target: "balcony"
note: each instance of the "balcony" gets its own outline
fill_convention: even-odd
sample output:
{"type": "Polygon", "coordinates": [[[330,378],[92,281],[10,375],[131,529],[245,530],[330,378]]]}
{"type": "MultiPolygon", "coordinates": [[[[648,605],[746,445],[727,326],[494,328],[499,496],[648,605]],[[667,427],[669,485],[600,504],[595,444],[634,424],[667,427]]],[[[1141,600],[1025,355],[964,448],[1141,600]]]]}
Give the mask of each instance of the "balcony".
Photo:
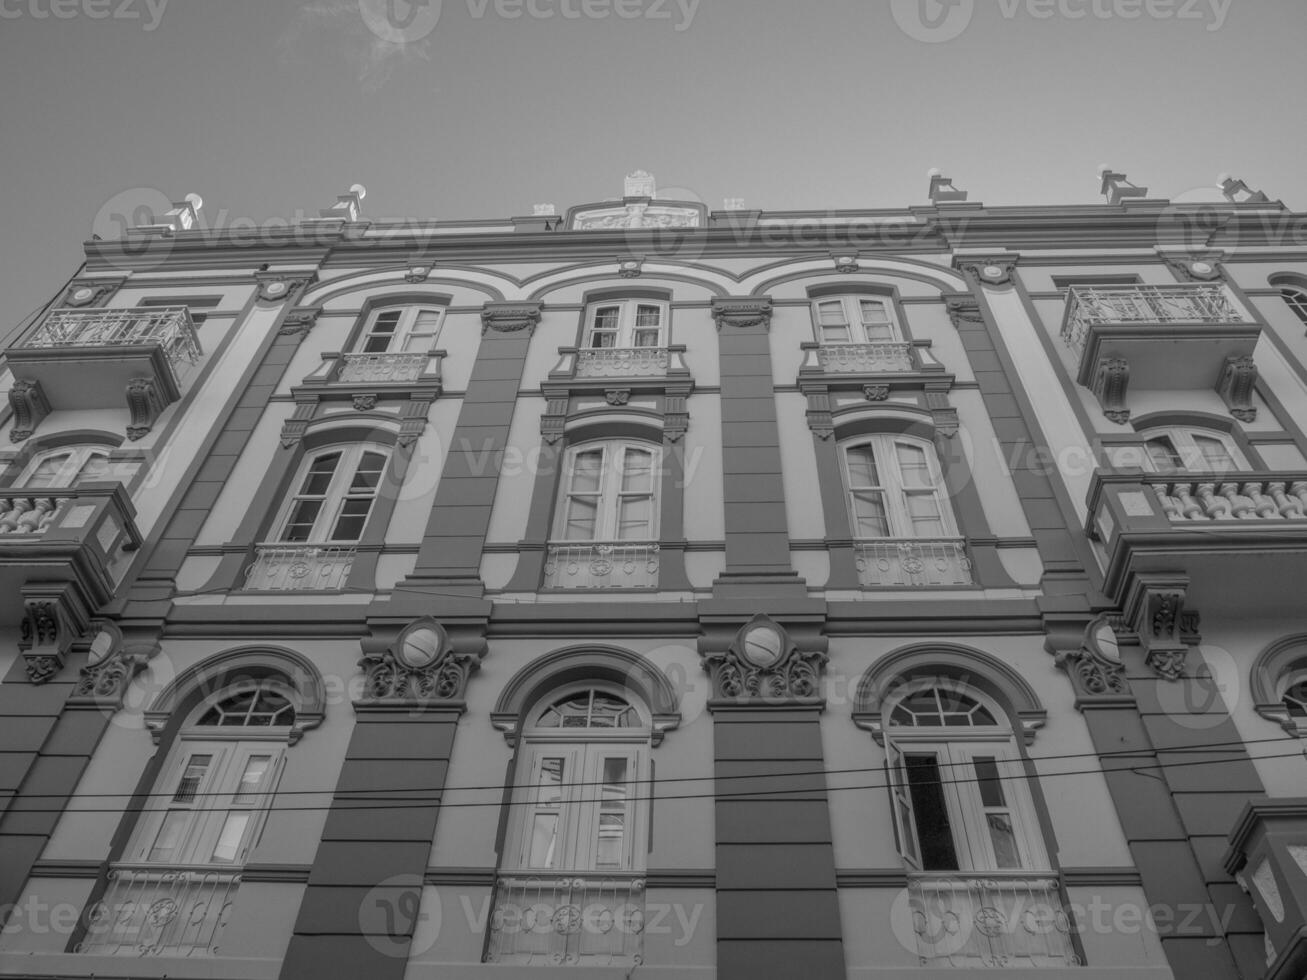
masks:
{"type": "MultiPolygon", "coordinates": [[[[856,344],[821,344],[806,342],[800,346],[806,355],[801,371],[819,371],[829,374],[874,375],[915,373],[926,367],[918,356],[919,349],[906,342],[883,342],[856,344]]],[[[941,368],[932,358],[929,366],[934,369],[941,368]]]]}
{"type": "Polygon", "coordinates": [[[616,965],[634,967],[643,959],[644,903],[644,880],[633,876],[599,876],[583,872],[576,875],[504,875],[497,882],[485,962],[502,964],[596,966],[616,965]]]}
{"type": "Polygon", "coordinates": [[[48,410],[83,410],[127,406],[132,412],[128,435],[135,440],[149,431],[157,415],[180,396],[181,382],[202,353],[188,308],[184,307],[161,308],[56,310],[5,354],[16,382],[10,396],[17,420],[18,438],[25,438],[48,410]]]}
{"type": "MultiPolygon", "coordinates": [[[[42,491],[0,490],[0,595],[16,597],[29,582],[47,585],[74,583],[89,604],[98,606],[111,599],[116,585],[114,567],[123,554],[139,547],[141,540],[134,522],[135,511],[123,486],[116,482],[88,482],[73,488],[42,491]]],[[[0,603],[0,625],[13,625],[23,617],[23,604],[14,600],[0,603]]]]}
{"type": "Polygon", "coordinates": [[[1071,287],[1061,331],[1062,340],[1079,356],[1078,383],[1099,390],[1105,361],[1124,360],[1130,385],[1150,389],[1198,389],[1215,387],[1227,359],[1251,357],[1262,328],[1243,310],[1228,287],[1219,283],[1196,283],[1161,286],[1071,287]]]}
{"type": "Polygon", "coordinates": [[[586,541],[582,542],[550,542],[547,547],[544,584],[546,588],[565,589],[650,589],[658,587],[659,545],[653,542],[629,541],[586,541]]]}
{"type": "Polygon", "coordinates": [[[357,547],[350,545],[291,545],[272,543],[256,545],[255,558],[246,571],[245,589],[263,591],[338,591],[344,589],[357,554],[357,547]]]}
{"type": "Polygon", "coordinates": [[[921,966],[973,968],[1054,968],[1080,965],[1071,940],[1072,924],[1063,906],[1057,879],[998,872],[971,873],[911,873],[908,886],[909,905],[921,966]]]}
{"type": "Polygon", "coordinates": [[[203,869],[169,869],[147,866],[118,866],[109,872],[109,886],[102,899],[89,910],[87,934],[75,951],[86,954],[191,957],[217,954],[239,883],[239,875],[203,869]]]}
{"type": "Polygon", "coordinates": [[[446,350],[423,352],[397,352],[363,353],[329,352],[323,354],[323,363],[304,379],[304,386],[339,384],[344,385],[400,385],[412,387],[432,387],[438,395],[442,384],[442,366],[446,350]]]}
{"type": "Polygon", "coordinates": [[[904,587],[915,588],[968,587],[973,585],[970,560],[967,555],[964,540],[960,538],[925,539],[921,538],[855,539],[854,544],[855,561],[862,587],[904,587]]]}
{"type": "Polygon", "coordinates": [[[1101,544],[1105,561],[1104,591],[1117,602],[1124,602],[1141,576],[1183,576],[1188,582],[1187,606],[1248,617],[1301,604],[1301,582],[1307,569],[1307,472],[1248,472],[1160,474],[1106,472],[1096,475],[1089,494],[1088,536],[1101,544]]]}
{"type": "Polygon", "coordinates": [[[668,347],[559,348],[560,360],[551,373],[551,379],[564,378],[586,380],[664,379],[671,375],[689,375],[684,361],[685,345],[675,345],[668,347]]]}
{"type": "Polygon", "coordinates": [[[1230,845],[1224,857],[1224,867],[1249,895],[1264,926],[1267,964],[1264,980],[1297,980],[1307,974],[1307,798],[1278,799],[1254,798],[1246,806],[1230,837],[1230,845]]]}

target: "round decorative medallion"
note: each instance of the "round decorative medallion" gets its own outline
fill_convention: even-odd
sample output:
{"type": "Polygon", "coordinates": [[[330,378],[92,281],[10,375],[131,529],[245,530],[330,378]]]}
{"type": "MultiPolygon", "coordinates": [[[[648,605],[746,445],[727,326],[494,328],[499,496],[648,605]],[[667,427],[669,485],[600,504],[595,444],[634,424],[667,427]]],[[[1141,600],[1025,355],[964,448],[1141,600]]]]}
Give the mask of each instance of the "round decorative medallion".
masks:
{"type": "Polygon", "coordinates": [[[101,630],[92,641],[88,653],[88,665],[93,667],[102,663],[112,654],[114,647],[114,636],[106,630],[101,630]]]}
{"type": "Polygon", "coordinates": [[[994,281],[1002,279],[1004,274],[1002,267],[993,264],[985,266],[982,270],[982,275],[987,279],[994,281]]]}
{"type": "Polygon", "coordinates": [[[1215,273],[1215,267],[1211,263],[1204,261],[1193,261],[1189,267],[1191,272],[1196,275],[1201,276],[1209,276],[1215,273]]]}
{"type": "Polygon", "coordinates": [[[286,293],[288,288],[285,282],[278,281],[268,283],[264,290],[265,296],[272,298],[280,297],[286,293]]]}
{"type": "Polygon", "coordinates": [[[73,292],[71,298],[74,303],[80,304],[89,302],[94,296],[94,292],[91,288],[85,287],[81,287],[73,292]]]}
{"type": "Polygon", "coordinates": [[[743,656],[755,666],[762,668],[773,666],[781,659],[783,648],[782,638],[775,629],[767,626],[756,626],[745,633],[742,644],[743,656]]]}
{"type": "Polygon", "coordinates": [[[981,908],[975,915],[974,919],[977,930],[987,937],[994,938],[1002,933],[1006,924],[1006,916],[998,909],[987,906],[981,908]]]}
{"type": "Polygon", "coordinates": [[[428,627],[411,630],[404,638],[398,648],[398,658],[405,666],[415,669],[421,669],[431,665],[438,657],[441,647],[441,639],[435,630],[428,627]]]}

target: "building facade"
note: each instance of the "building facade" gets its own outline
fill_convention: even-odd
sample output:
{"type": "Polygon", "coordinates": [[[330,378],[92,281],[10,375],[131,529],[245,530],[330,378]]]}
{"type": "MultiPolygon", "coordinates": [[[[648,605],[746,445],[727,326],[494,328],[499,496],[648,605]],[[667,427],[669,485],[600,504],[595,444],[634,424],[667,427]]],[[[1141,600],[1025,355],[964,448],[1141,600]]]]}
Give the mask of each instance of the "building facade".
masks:
{"type": "Polygon", "coordinates": [[[623,198],[503,220],[405,223],[368,220],[358,185],[315,218],[247,234],[205,230],[196,196],[112,241],[87,241],[85,265],[5,350],[0,428],[0,976],[242,978],[579,976],[625,978],[945,977],[965,968],[1037,976],[1256,980],[1307,976],[1307,674],[1307,255],[1300,216],[1231,179],[1218,203],[1169,203],[1106,170],[1101,205],[987,208],[935,176],[928,205],[886,211],[768,212],[661,199],[647,173],[629,176],[623,198]]]}

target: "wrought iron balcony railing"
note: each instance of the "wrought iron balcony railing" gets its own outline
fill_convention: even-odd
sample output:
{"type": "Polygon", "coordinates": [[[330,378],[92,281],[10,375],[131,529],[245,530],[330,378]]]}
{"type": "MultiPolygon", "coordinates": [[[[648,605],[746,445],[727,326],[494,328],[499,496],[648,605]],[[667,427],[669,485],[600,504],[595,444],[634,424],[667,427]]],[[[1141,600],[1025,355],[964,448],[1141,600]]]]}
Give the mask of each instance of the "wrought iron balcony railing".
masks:
{"type": "Polygon", "coordinates": [[[971,564],[962,538],[885,538],[881,539],[858,539],[854,541],[855,561],[863,587],[901,586],[906,587],[934,587],[969,586],[973,584],[971,564]]]}
{"type": "Polygon", "coordinates": [[[586,348],[578,350],[575,376],[579,378],[641,377],[660,377],[666,374],[672,358],[667,347],[635,347],[631,348],[586,348]]]}
{"type": "Polygon", "coordinates": [[[166,868],[142,865],[117,867],[109,872],[109,886],[102,899],[87,912],[88,932],[76,951],[87,954],[190,957],[217,954],[240,880],[240,874],[216,871],[206,868],[166,868]]]}
{"type": "Polygon", "coordinates": [[[823,370],[829,373],[844,373],[863,374],[912,372],[915,368],[912,355],[912,345],[904,342],[877,342],[861,344],[822,344],[815,347],[818,363],[823,370]]]}
{"type": "Polygon", "coordinates": [[[501,875],[497,882],[485,960],[492,963],[536,965],[635,966],[643,961],[643,937],[645,922],[644,880],[636,876],[606,876],[583,872],[557,875],[537,875],[525,873],[501,875]]]}
{"type": "Polygon", "coordinates": [[[257,545],[255,559],[247,569],[245,589],[277,591],[321,591],[340,590],[344,588],[357,555],[357,548],[352,545],[294,545],[271,543],[257,545]]]}
{"type": "Polygon", "coordinates": [[[628,588],[655,588],[658,582],[659,562],[659,544],[646,541],[564,541],[548,543],[545,564],[545,586],[549,588],[580,589],[628,588]]]}
{"type": "Polygon", "coordinates": [[[18,345],[21,349],[123,347],[158,346],[163,350],[175,373],[180,373],[183,364],[193,364],[199,359],[201,352],[190,313],[186,306],[121,309],[54,310],[36,330],[18,345]]]}
{"type": "Polygon", "coordinates": [[[1080,964],[1071,939],[1073,925],[1063,905],[1055,877],[1003,872],[910,873],[908,891],[918,955],[923,966],[1009,968],[1050,968],[1080,964]]]}
{"type": "Polygon", "coordinates": [[[1077,352],[1082,351],[1092,329],[1096,327],[1159,324],[1223,324],[1252,322],[1239,307],[1228,289],[1223,284],[1202,283],[1167,286],[1136,285],[1117,287],[1072,287],[1069,292],[1068,307],[1062,330],[1063,340],[1077,352]]]}
{"type": "Polygon", "coordinates": [[[393,383],[415,382],[423,375],[430,358],[427,353],[345,353],[342,357],[338,380],[342,382],[393,383]]]}

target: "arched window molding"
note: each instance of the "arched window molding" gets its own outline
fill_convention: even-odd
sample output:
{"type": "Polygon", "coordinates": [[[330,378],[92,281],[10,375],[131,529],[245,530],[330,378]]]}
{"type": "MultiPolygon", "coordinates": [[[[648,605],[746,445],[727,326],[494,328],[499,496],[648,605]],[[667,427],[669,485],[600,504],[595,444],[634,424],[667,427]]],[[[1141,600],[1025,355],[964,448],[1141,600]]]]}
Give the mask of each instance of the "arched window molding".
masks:
{"type": "Polygon", "coordinates": [[[1276,274],[1269,278],[1270,285],[1278,289],[1282,300],[1300,323],[1307,327],[1307,281],[1299,277],[1287,274],[1276,274]]]}
{"type": "Polygon", "coordinates": [[[960,645],[932,643],[902,648],[883,657],[864,673],[856,689],[852,719],[857,726],[870,732],[878,744],[884,744],[883,715],[887,702],[904,686],[937,680],[970,686],[993,699],[1008,717],[1027,745],[1032,743],[1036,733],[1046,723],[1047,713],[1031,685],[1010,666],[992,655],[960,645]]]}
{"type": "Polygon", "coordinates": [[[1282,638],[1271,644],[1258,655],[1253,664],[1250,676],[1250,688],[1255,709],[1260,716],[1279,725],[1288,733],[1299,738],[1307,737],[1307,715],[1294,703],[1300,699],[1293,695],[1286,701],[1286,694],[1299,695],[1305,692],[1298,686],[1307,682],[1307,632],[1282,638]]]}
{"type": "Polygon", "coordinates": [[[295,720],[288,734],[290,744],[297,742],[305,732],[320,725],[325,715],[326,691],[321,674],[309,658],[285,648],[259,646],[230,650],[208,658],[184,670],[159,693],[144,713],[146,727],[156,745],[179,726],[182,718],[215,693],[242,684],[269,684],[293,693],[295,720]]]}
{"type": "Polygon", "coordinates": [[[638,654],[621,648],[586,645],[558,650],[534,661],[517,672],[502,691],[491,714],[492,725],[502,733],[510,745],[516,745],[527,712],[551,690],[585,682],[604,682],[630,694],[632,698],[646,706],[650,714],[652,746],[660,744],[665,733],[678,727],[681,719],[678,696],[669,679],[650,661],[638,654]]]}

